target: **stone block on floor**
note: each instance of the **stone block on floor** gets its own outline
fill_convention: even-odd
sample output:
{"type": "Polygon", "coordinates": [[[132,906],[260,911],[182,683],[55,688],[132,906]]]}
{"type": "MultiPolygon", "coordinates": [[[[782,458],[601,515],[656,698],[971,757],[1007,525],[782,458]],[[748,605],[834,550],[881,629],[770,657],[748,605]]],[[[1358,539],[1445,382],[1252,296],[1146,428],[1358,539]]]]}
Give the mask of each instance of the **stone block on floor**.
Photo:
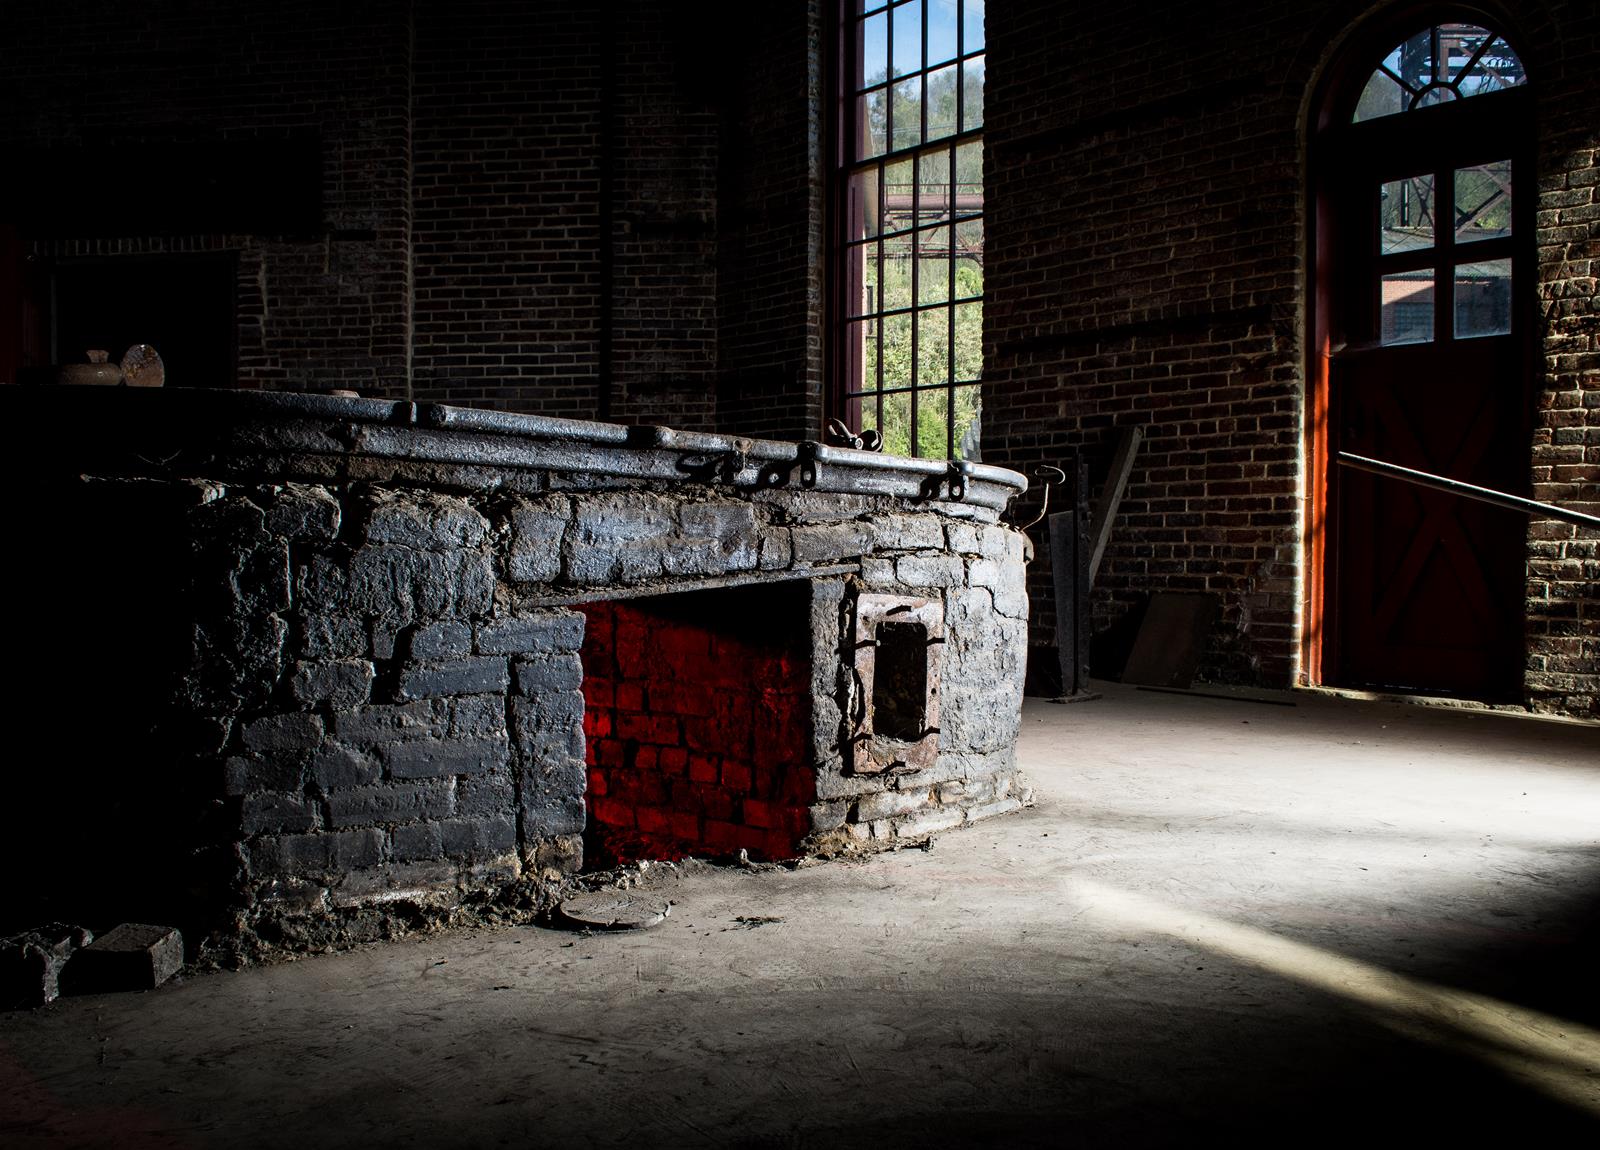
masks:
{"type": "Polygon", "coordinates": [[[176,974],[183,964],[183,944],[178,929],[158,925],[125,923],[104,934],[75,954],[63,980],[65,988],[74,993],[97,993],[155,989],[176,974]]]}

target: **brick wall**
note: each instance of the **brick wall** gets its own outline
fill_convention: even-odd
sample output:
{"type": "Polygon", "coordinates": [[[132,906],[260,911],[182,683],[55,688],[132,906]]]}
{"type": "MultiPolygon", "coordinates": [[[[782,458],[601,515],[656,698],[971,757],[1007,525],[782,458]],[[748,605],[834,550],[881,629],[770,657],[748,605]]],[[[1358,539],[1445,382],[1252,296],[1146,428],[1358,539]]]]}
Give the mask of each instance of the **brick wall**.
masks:
{"type": "MultiPolygon", "coordinates": [[[[1302,420],[1306,382],[1306,100],[1338,37],[1360,14],[1355,5],[1327,2],[1290,7],[1257,1],[1205,8],[1173,3],[1143,5],[1135,21],[1120,10],[1085,11],[1037,2],[989,14],[985,460],[1027,471],[1084,451],[1099,482],[1123,425],[1142,425],[1147,436],[1094,594],[1097,627],[1112,628],[1152,589],[1206,590],[1220,595],[1224,608],[1202,671],[1214,679],[1287,686],[1300,673],[1298,605],[1302,574],[1302,420]]],[[[1540,277],[1545,319],[1540,435],[1534,446],[1535,494],[1579,505],[1595,500],[1596,347],[1593,320],[1594,158],[1596,14],[1589,4],[1556,2],[1519,7],[1520,46],[1539,90],[1541,145],[1540,277]]],[[[1527,693],[1533,705],[1593,713],[1600,614],[1594,591],[1594,543],[1568,529],[1533,524],[1527,693]]],[[[1053,644],[1055,632],[1046,547],[1030,570],[1034,642],[1053,644]]],[[[1030,519],[1040,497],[1035,491],[1018,514],[1030,519]]]]}
{"type": "Polygon", "coordinates": [[[721,322],[719,421],[722,429],[736,434],[794,439],[819,438],[823,422],[822,144],[824,107],[821,41],[824,25],[821,0],[776,5],[740,5],[728,14],[737,50],[728,51],[722,63],[734,81],[725,105],[719,209],[719,307],[721,322]]]}
{"type": "MultiPolygon", "coordinates": [[[[17,218],[20,249],[47,260],[213,252],[232,259],[239,382],[246,387],[358,390],[554,414],[602,416],[795,438],[816,436],[822,421],[824,22],[823,0],[773,6],[509,5],[494,0],[197,5],[165,0],[139,7],[69,0],[12,12],[0,48],[0,142],[21,156],[45,147],[121,157],[140,145],[205,149],[313,141],[313,224],[279,231],[241,226],[91,229],[17,218]]],[[[1026,471],[1083,450],[1102,472],[1120,425],[1142,423],[1148,435],[1096,593],[1098,626],[1125,621],[1147,592],[1163,587],[1218,592],[1225,607],[1204,668],[1210,678],[1285,685],[1299,673],[1305,359],[1307,101],[1323,66],[1363,9],[1352,0],[1195,6],[1160,0],[1131,14],[1025,0],[990,13],[985,458],[1026,471]]],[[[1596,11],[1582,0],[1529,0],[1512,14],[1538,98],[1540,359],[1532,478],[1535,495],[1585,507],[1596,500],[1594,279],[1596,11]]],[[[1526,695],[1538,707],[1592,714],[1596,704],[1595,540],[1564,526],[1531,524],[1526,695]]],[[[1054,641],[1048,561],[1033,564],[1034,641],[1054,641]]],[[[121,162],[94,178],[128,189],[136,169],[121,162]]]]}
{"type": "Polygon", "coordinates": [[[308,141],[314,152],[305,190],[264,162],[245,189],[225,181],[197,203],[216,212],[129,210],[107,227],[66,211],[44,221],[36,204],[6,197],[0,220],[16,222],[27,252],[45,260],[215,254],[231,256],[238,386],[293,390],[343,389],[504,409],[810,437],[820,429],[819,266],[817,5],[694,12],[633,0],[623,5],[377,2],[195,5],[166,0],[136,9],[83,0],[17,13],[0,45],[0,142],[17,154],[65,148],[107,160],[87,181],[110,192],[176,178],[171,170],[138,171],[128,157],[156,145],[197,155],[252,139],[308,141]],[[287,202],[300,194],[304,220],[285,230],[264,224],[233,201],[287,202]]]}
{"type": "MultiPolygon", "coordinates": [[[[985,460],[1026,470],[1086,451],[1102,475],[1122,425],[1142,425],[1146,437],[1097,586],[1096,621],[1104,628],[1155,588],[1217,591],[1227,610],[1207,669],[1212,676],[1286,683],[1294,655],[1301,349],[1298,302],[1302,181],[1297,90],[1283,76],[1286,60],[1261,48],[1305,39],[1279,6],[1238,4],[1223,10],[1158,4],[1132,22],[1119,9],[1085,13],[1036,4],[988,27],[985,460]]],[[[1043,534],[1031,584],[1036,641],[1054,642],[1054,615],[1043,534]]]]}
{"type": "Polygon", "coordinates": [[[415,394],[417,398],[581,417],[597,412],[599,353],[601,46],[608,34],[600,9],[579,5],[510,5],[491,1],[465,4],[420,4],[417,13],[417,66],[414,98],[415,172],[415,394]]]}
{"type": "MultiPolygon", "coordinates": [[[[1538,396],[1532,459],[1533,498],[1600,515],[1600,322],[1596,310],[1596,273],[1600,266],[1600,161],[1595,128],[1600,121],[1600,90],[1594,80],[1600,49],[1600,9],[1589,3],[1535,5],[1528,21],[1530,70],[1535,68],[1540,123],[1538,224],[1539,306],[1543,318],[1542,385],[1538,396]]],[[[1527,613],[1529,657],[1525,691],[1535,708],[1600,718],[1600,533],[1558,522],[1535,520],[1531,526],[1527,613]]]]}
{"type": "Polygon", "coordinates": [[[801,854],[799,842],[811,828],[810,806],[815,800],[815,776],[806,763],[811,731],[809,600],[801,586],[699,593],[658,601],[627,601],[587,605],[583,656],[590,814],[584,851],[592,863],[728,854],[744,848],[758,858],[787,859],[801,854]]]}
{"type": "Polygon", "coordinates": [[[715,377],[718,348],[717,289],[717,182],[719,149],[718,100],[723,61],[713,20],[686,19],[683,7],[635,3],[629,21],[611,39],[616,87],[611,125],[616,151],[612,180],[611,359],[613,418],[711,431],[716,425],[715,377]]]}
{"type": "MultiPolygon", "coordinates": [[[[333,5],[297,0],[271,5],[196,5],[167,0],[137,6],[73,1],[8,7],[0,57],[0,146],[29,160],[27,179],[12,182],[6,200],[35,258],[112,259],[210,252],[236,256],[236,373],[240,386],[311,390],[344,387],[379,394],[404,394],[407,388],[409,227],[409,29],[403,6],[350,3],[333,5]],[[26,187],[54,178],[71,185],[56,191],[98,214],[129,198],[147,204],[160,229],[134,222],[88,227],[67,218],[40,223],[26,187]],[[303,141],[315,151],[307,185],[265,165],[230,172],[214,190],[205,185],[254,145],[266,155],[285,140],[303,141]],[[254,216],[274,198],[309,202],[313,225],[284,235],[256,225],[254,216]],[[201,231],[168,206],[175,202],[207,218],[201,231]],[[140,153],[158,158],[141,169],[140,153]]],[[[174,380],[225,386],[233,381],[174,380]]]]}

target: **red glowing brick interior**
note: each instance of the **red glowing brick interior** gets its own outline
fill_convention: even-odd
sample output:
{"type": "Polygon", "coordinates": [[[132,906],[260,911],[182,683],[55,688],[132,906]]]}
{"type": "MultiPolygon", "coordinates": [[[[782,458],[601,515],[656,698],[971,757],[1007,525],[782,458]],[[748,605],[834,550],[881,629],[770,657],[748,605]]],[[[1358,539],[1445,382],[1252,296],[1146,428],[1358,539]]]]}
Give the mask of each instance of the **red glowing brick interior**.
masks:
{"type": "Polygon", "coordinates": [[[804,632],[781,624],[784,616],[806,618],[796,603],[727,591],[580,606],[588,621],[582,654],[588,772],[586,858],[599,867],[640,860],[725,855],[743,848],[756,858],[794,858],[809,826],[808,806],[815,800],[815,779],[809,765],[811,699],[809,657],[804,632]]]}

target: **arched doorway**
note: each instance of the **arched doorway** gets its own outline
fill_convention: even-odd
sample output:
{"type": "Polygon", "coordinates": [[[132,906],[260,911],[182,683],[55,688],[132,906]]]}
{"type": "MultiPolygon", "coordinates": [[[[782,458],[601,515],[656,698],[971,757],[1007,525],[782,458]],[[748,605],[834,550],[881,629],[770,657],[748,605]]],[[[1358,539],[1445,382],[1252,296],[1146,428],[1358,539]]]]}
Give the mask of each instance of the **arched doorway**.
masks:
{"type": "Polygon", "coordinates": [[[1341,451],[1524,495],[1529,483],[1529,348],[1533,325],[1530,193],[1533,186],[1531,110],[1523,65],[1508,39],[1480,17],[1445,19],[1436,15],[1388,25],[1347,52],[1321,103],[1313,145],[1316,216],[1310,441],[1312,487],[1306,665],[1313,682],[1494,700],[1518,698],[1523,674],[1523,616],[1526,521],[1522,515],[1338,466],[1341,451]]]}

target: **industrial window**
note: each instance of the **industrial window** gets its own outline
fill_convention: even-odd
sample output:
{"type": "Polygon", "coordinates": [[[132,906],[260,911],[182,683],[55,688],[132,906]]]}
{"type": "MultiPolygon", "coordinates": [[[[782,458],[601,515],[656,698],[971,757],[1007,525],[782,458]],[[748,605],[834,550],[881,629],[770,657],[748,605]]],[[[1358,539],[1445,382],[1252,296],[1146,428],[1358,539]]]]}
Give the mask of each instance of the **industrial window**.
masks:
{"type": "Polygon", "coordinates": [[[837,412],[854,431],[877,430],[890,453],[943,458],[978,458],[983,292],[983,176],[984,0],[840,0],[840,116],[838,177],[835,392],[837,412]]]}

